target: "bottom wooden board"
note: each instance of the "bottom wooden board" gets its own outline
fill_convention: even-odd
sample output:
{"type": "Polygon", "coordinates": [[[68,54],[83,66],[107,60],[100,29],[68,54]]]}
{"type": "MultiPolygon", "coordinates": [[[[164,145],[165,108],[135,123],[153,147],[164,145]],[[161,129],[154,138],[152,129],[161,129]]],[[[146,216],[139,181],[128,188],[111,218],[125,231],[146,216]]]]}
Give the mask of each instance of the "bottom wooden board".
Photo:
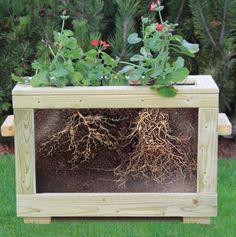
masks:
{"type": "Polygon", "coordinates": [[[20,217],[96,217],[213,217],[217,215],[217,195],[212,193],[202,194],[204,193],[167,193],[163,194],[159,193],[127,193],[123,194],[101,193],[80,193],[82,194],[74,193],[66,194],[60,193],[46,194],[17,195],[17,215],[20,217]]]}

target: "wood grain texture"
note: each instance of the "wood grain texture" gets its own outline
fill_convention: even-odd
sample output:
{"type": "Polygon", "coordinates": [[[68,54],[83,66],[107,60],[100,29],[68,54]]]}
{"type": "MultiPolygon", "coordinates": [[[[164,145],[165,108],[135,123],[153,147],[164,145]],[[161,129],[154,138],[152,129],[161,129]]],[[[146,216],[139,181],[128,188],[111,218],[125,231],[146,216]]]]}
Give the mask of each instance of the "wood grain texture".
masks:
{"type": "Polygon", "coordinates": [[[18,195],[17,196],[17,214],[21,217],[43,217],[47,216],[58,217],[64,217],[68,216],[75,217],[94,217],[99,216],[130,217],[135,216],[139,217],[143,216],[162,217],[168,216],[177,217],[207,217],[216,216],[216,194],[175,193],[162,194],[158,193],[124,193],[120,194],[108,193],[80,193],[82,194],[74,193],[66,194],[58,193],[53,194],[18,195]]]}
{"type": "Polygon", "coordinates": [[[35,152],[34,145],[35,147],[34,138],[34,115],[33,110],[29,109],[14,109],[15,125],[15,146],[16,168],[16,190],[18,194],[30,194],[35,193],[35,152]]]}
{"type": "MultiPolygon", "coordinates": [[[[34,88],[28,85],[23,85],[19,84],[13,89],[12,96],[41,95],[78,95],[76,94],[85,95],[154,95],[157,93],[148,87],[140,86],[112,86],[90,87],[66,87],[62,88],[44,87],[46,88],[38,87],[34,88]]],[[[219,90],[216,84],[211,76],[207,75],[199,75],[197,76],[190,76],[183,82],[185,85],[177,85],[176,87],[179,91],[180,94],[210,94],[208,93],[218,94],[219,90]],[[189,83],[194,85],[187,85],[189,83]]]]}
{"type": "Polygon", "coordinates": [[[13,115],[9,115],[9,117],[8,115],[1,127],[1,135],[4,137],[9,137],[14,136],[14,117],[13,115]]]}
{"type": "Polygon", "coordinates": [[[202,108],[199,111],[199,119],[198,142],[198,169],[197,167],[198,173],[198,183],[197,188],[198,192],[211,193],[216,193],[217,189],[217,169],[218,147],[218,109],[210,108],[206,109],[202,108]]]}
{"type": "Polygon", "coordinates": [[[229,120],[227,116],[225,115],[227,114],[221,113],[220,113],[218,117],[218,135],[227,136],[227,135],[231,135],[232,133],[232,125],[229,120]]]}
{"type": "Polygon", "coordinates": [[[204,217],[184,217],[183,219],[183,223],[186,224],[196,224],[209,225],[210,223],[210,218],[204,217]]]}
{"type": "MultiPolygon", "coordinates": [[[[218,118],[218,135],[220,135],[224,136],[231,135],[232,131],[232,125],[229,120],[225,113],[219,113],[218,118]]],[[[14,115],[8,115],[6,119],[1,127],[1,133],[3,137],[12,136],[14,136],[14,115]]]]}
{"type": "Polygon", "coordinates": [[[50,224],[51,222],[51,218],[49,217],[37,217],[39,218],[31,217],[25,217],[24,219],[24,223],[27,224],[50,224]]]}
{"type": "Polygon", "coordinates": [[[177,96],[173,98],[161,97],[157,95],[62,95],[28,96],[13,96],[13,104],[14,108],[37,108],[41,109],[46,108],[196,108],[203,107],[207,108],[211,107],[218,108],[218,94],[177,94],[177,96]]]}

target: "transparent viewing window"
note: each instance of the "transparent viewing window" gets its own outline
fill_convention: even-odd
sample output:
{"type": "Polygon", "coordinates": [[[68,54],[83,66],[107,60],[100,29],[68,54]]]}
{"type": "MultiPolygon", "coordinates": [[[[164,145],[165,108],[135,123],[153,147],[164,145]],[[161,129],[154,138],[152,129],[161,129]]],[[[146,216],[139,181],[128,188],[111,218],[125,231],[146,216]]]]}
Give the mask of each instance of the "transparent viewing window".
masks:
{"type": "Polygon", "coordinates": [[[197,180],[197,148],[198,126],[198,109],[191,109],[83,109],[79,110],[71,109],[45,109],[35,110],[35,137],[37,193],[52,192],[75,192],[79,193],[98,192],[157,192],[161,193],[168,192],[196,192],[197,180]]]}

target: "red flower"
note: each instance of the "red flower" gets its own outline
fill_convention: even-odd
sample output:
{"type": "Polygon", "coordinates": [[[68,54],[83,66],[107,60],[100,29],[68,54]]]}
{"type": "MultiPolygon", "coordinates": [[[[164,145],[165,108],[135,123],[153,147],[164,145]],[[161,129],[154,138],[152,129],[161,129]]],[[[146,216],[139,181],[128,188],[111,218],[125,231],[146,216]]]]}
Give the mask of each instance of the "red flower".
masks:
{"type": "Polygon", "coordinates": [[[99,45],[100,41],[98,40],[93,40],[89,43],[93,46],[96,47],[99,45]]]}
{"type": "Polygon", "coordinates": [[[109,45],[106,41],[102,41],[101,39],[100,43],[104,46],[102,47],[109,48],[110,47],[110,43],[109,45]]]}
{"type": "Polygon", "coordinates": [[[156,29],[156,30],[160,32],[163,31],[164,27],[165,29],[165,24],[164,24],[160,23],[162,24],[157,24],[156,29]]]}
{"type": "Polygon", "coordinates": [[[132,85],[138,85],[139,84],[139,80],[131,80],[130,83],[132,85]]]}
{"type": "Polygon", "coordinates": [[[151,2],[150,7],[150,11],[152,12],[156,10],[157,4],[155,2],[151,2]]]}

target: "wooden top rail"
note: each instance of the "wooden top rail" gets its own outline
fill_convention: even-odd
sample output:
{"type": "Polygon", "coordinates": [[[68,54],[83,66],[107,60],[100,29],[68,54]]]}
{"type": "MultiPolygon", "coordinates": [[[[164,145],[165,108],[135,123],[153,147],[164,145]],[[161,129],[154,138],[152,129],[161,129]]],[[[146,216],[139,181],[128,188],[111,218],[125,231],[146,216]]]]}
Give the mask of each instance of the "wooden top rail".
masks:
{"type": "MultiPolygon", "coordinates": [[[[79,87],[69,86],[62,88],[48,87],[42,88],[44,87],[32,87],[29,85],[25,85],[19,84],[15,86],[12,92],[12,96],[32,96],[32,95],[36,96],[57,95],[157,95],[156,91],[151,90],[149,87],[141,86],[116,86],[84,87],[79,87]]],[[[210,75],[200,75],[196,76],[190,76],[181,84],[175,86],[178,90],[178,94],[218,94],[219,90],[216,84],[213,79],[210,75]]]]}
{"type": "MultiPolygon", "coordinates": [[[[228,118],[225,113],[220,113],[218,117],[218,135],[227,136],[227,135],[231,135],[232,131],[232,126],[228,118]]],[[[7,137],[14,136],[14,117],[13,115],[9,115],[6,119],[4,123],[2,124],[1,129],[1,133],[3,137],[7,137]]]]}

